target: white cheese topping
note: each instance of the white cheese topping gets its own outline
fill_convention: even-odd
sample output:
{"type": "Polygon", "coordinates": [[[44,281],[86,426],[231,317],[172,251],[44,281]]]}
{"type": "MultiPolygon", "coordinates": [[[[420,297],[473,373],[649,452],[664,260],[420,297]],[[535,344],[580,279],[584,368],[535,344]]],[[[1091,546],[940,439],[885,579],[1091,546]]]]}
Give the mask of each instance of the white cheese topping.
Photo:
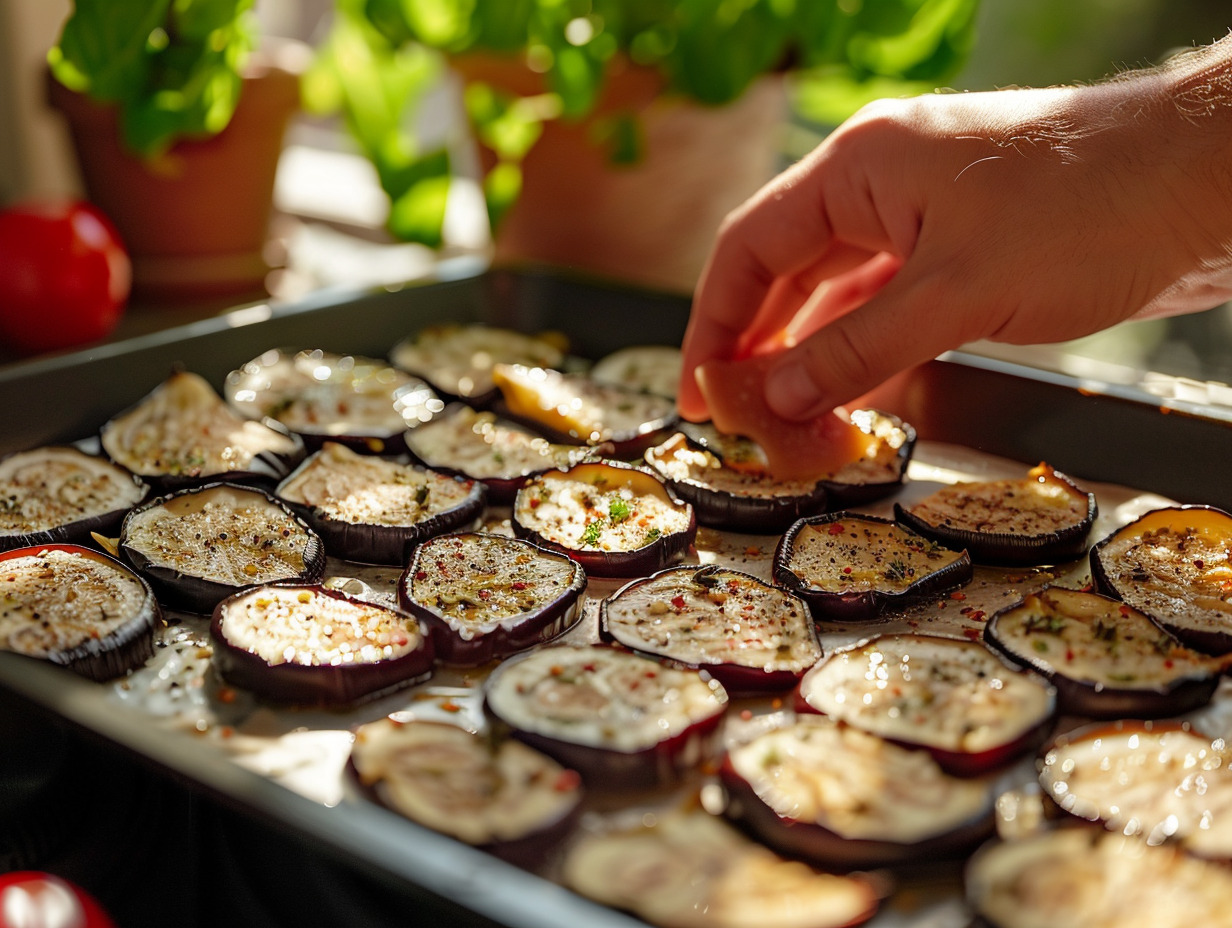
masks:
{"type": "Polygon", "coordinates": [[[983,533],[1010,534],[1029,537],[1047,536],[1080,525],[1089,518],[1089,500],[1086,494],[1078,491],[1049,468],[1034,468],[1027,477],[1014,480],[960,483],[937,491],[910,507],[910,512],[928,524],[944,528],[983,533]]]}
{"type": "Polygon", "coordinates": [[[428,379],[442,390],[460,397],[480,396],[493,390],[492,368],[499,363],[551,368],[558,366],[563,361],[563,354],[552,338],[529,335],[503,328],[478,325],[438,325],[427,327],[394,347],[390,354],[393,363],[428,379]]]}
{"type": "Polygon", "coordinates": [[[803,525],[795,536],[785,565],[809,588],[829,592],[904,591],[928,576],[949,566],[961,558],[961,553],[947,549],[896,524],[852,516],[835,521],[803,525]]]}
{"type": "Polygon", "coordinates": [[[586,456],[590,451],[577,446],[557,444],[501,421],[492,412],[481,412],[459,405],[449,412],[407,433],[406,442],[412,453],[431,467],[450,468],[475,479],[511,479],[555,468],[566,468],[586,456]]]}
{"type": "Polygon", "coordinates": [[[28,533],[47,530],[134,506],[144,495],[144,488],[126,472],[108,462],[69,447],[48,447],[13,454],[0,461],[0,535],[28,533]]]}
{"type": "Polygon", "coordinates": [[[682,353],[680,347],[657,345],[639,345],[620,349],[600,359],[590,370],[590,375],[595,381],[675,399],[682,369],[682,353]]]}

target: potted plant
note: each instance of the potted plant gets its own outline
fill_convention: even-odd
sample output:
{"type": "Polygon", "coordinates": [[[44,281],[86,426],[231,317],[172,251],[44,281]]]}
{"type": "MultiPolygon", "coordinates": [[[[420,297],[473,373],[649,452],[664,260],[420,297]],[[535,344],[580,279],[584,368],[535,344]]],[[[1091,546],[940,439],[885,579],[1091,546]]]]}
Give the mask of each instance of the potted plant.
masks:
{"type": "Polygon", "coordinates": [[[719,221],[779,168],[780,134],[791,108],[810,119],[833,124],[873,97],[931,89],[959,69],[971,44],[978,0],[460,0],[450,3],[403,0],[338,0],[334,30],[305,83],[305,99],[318,112],[341,112],[364,154],[372,161],[391,202],[389,229],[396,237],[440,246],[447,204],[471,150],[449,134],[434,139],[416,131],[413,112],[433,84],[432,76],[447,65],[461,81],[467,137],[479,144],[479,176],[500,259],[548,261],[660,286],[691,289],[719,221]]]}

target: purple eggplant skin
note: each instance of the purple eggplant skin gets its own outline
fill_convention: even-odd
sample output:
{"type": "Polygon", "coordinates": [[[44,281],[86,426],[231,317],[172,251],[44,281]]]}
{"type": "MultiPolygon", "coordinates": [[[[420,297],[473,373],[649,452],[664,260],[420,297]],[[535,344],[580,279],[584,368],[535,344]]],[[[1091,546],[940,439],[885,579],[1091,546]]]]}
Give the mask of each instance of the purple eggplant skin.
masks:
{"type": "Polygon", "coordinates": [[[284,503],[270,493],[246,485],[223,482],[193,487],[158,497],[130,511],[121,528],[119,547],[121,558],[148,581],[166,607],[200,615],[210,615],[219,602],[242,588],[185,573],[170,567],[153,564],[146,555],[126,543],[126,530],[131,521],[147,510],[184,495],[204,493],[220,488],[228,488],[242,492],[258,493],[281,509],[302,528],[307,538],[302,556],[305,567],[297,582],[314,583],[323,578],[326,564],[325,547],[319,535],[284,503]]]}
{"type": "MultiPolygon", "coordinates": [[[[231,602],[266,587],[300,589],[314,596],[325,596],[345,601],[360,601],[340,591],[318,585],[291,581],[272,583],[240,590],[217,603],[211,615],[210,636],[213,647],[212,666],[225,682],[277,704],[320,706],[326,707],[354,705],[427,680],[433,671],[434,653],[431,638],[419,627],[420,647],[398,658],[336,666],[287,663],[270,664],[256,654],[232,643],[223,635],[222,624],[226,610],[231,602]]],[[[382,608],[392,613],[396,611],[367,601],[365,606],[382,608]]],[[[412,616],[403,616],[408,623],[417,623],[412,616]]]]}

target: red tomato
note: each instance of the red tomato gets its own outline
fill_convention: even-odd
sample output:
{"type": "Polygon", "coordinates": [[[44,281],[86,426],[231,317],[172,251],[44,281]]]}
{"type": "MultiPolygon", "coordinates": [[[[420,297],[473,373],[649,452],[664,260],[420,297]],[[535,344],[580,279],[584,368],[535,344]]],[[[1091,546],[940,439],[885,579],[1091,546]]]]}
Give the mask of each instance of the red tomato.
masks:
{"type": "Polygon", "coordinates": [[[74,201],[22,204],[0,211],[0,349],[28,355],[97,341],[112,332],[122,315],[131,287],[131,262],[111,222],[91,204],[74,201]]]}
{"type": "Polygon", "coordinates": [[[18,871],[0,875],[0,928],[115,928],[114,923],[93,897],[78,887],[51,874],[35,871],[18,871]]]}

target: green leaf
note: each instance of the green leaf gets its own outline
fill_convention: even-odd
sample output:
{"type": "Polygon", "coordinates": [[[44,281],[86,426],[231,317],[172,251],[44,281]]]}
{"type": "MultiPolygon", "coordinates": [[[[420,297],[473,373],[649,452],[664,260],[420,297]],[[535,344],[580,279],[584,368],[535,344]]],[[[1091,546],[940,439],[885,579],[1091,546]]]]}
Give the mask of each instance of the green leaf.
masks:
{"type": "Polygon", "coordinates": [[[388,225],[391,234],[405,241],[417,242],[435,248],[442,244],[442,231],[451,180],[447,175],[426,177],[413,184],[400,196],[392,201],[388,225]]]}

